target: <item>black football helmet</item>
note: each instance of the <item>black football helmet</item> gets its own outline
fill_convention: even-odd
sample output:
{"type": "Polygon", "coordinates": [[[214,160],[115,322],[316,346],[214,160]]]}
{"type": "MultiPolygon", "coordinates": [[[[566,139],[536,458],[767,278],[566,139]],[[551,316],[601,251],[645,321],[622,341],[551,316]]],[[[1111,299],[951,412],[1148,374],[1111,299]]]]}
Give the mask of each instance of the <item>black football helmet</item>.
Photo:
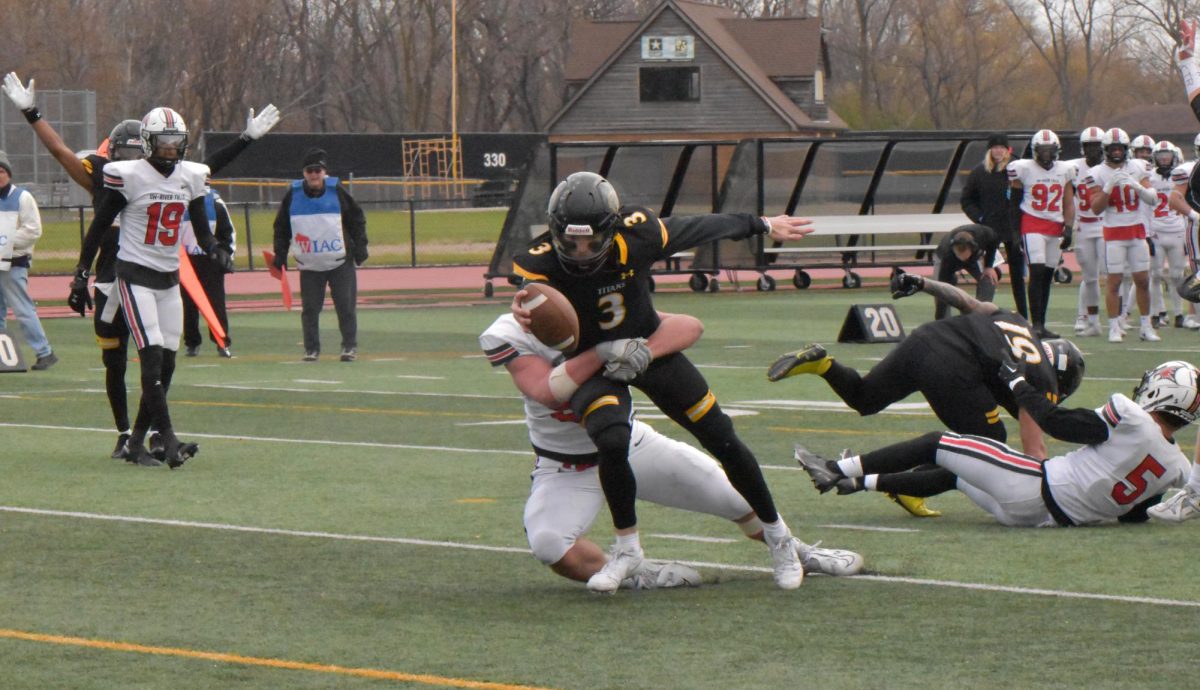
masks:
{"type": "Polygon", "coordinates": [[[548,206],[549,226],[553,244],[560,262],[568,271],[578,274],[589,274],[598,270],[608,256],[615,233],[621,221],[618,196],[610,183],[600,175],[588,172],[579,172],[569,176],[556,187],[550,198],[548,206]]]}
{"type": "Polygon", "coordinates": [[[119,123],[114,127],[109,136],[108,157],[110,161],[134,160],[143,158],[145,154],[143,149],[141,137],[141,124],[139,120],[129,119],[119,123]]]}
{"type": "Polygon", "coordinates": [[[1059,338],[1042,341],[1043,348],[1049,351],[1049,360],[1054,369],[1057,378],[1058,392],[1060,403],[1077,390],[1084,376],[1085,370],[1085,363],[1082,353],[1071,341],[1059,338]]]}

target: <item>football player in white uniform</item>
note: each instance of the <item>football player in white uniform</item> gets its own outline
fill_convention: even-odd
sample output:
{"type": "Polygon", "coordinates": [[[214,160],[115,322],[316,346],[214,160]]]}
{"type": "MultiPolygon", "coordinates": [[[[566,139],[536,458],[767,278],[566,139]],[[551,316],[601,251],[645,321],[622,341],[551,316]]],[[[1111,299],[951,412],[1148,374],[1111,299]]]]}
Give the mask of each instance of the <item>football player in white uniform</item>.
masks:
{"type": "Polygon", "coordinates": [[[1028,290],[1030,318],[1034,331],[1040,338],[1051,339],[1061,337],[1046,328],[1046,316],[1053,277],[1062,251],[1070,245],[1075,218],[1074,186],[1075,169],[1071,164],[1058,160],[1060,149],[1059,139],[1052,130],[1044,129],[1035,133],[1031,143],[1034,158],[1009,162],[1007,170],[1010,183],[1010,200],[1014,219],[1012,225],[1020,229],[1029,268],[1028,290]]]}
{"type": "Polygon", "coordinates": [[[1101,334],[1098,314],[1100,301],[1099,277],[1104,258],[1103,227],[1102,219],[1091,211],[1092,191],[1085,183],[1091,168],[1103,162],[1102,140],[1104,131],[1097,127],[1085,127],[1079,136],[1083,157],[1068,162],[1076,168],[1074,183],[1077,208],[1076,217],[1077,229],[1073,234],[1076,258],[1080,266],[1081,277],[1078,300],[1078,315],[1075,327],[1076,334],[1085,337],[1095,337],[1101,334]]]}
{"type": "Polygon", "coordinates": [[[1158,195],[1150,186],[1148,166],[1144,161],[1128,159],[1130,140],[1128,134],[1119,128],[1106,130],[1102,144],[1106,161],[1090,169],[1085,185],[1098,188],[1099,192],[1093,196],[1092,211],[1103,218],[1104,225],[1106,286],[1106,312],[1109,318],[1109,342],[1123,342],[1124,333],[1118,322],[1120,311],[1120,290],[1123,273],[1130,271],[1137,289],[1137,301],[1141,316],[1140,338],[1147,341],[1161,340],[1151,325],[1149,311],[1149,251],[1146,242],[1146,227],[1143,206],[1156,204],[1158,195]]]}
{"type": "Polygon", "coordinates": [[[174,434],[166,400],[182,331],[182,304],[179,291],[180,225],[186,212],[190,214],[198,242],[218,265],[231,268],[231,257],[217,242],[208,225],[205,196],[209,167],[183,160],[188,144],[187,126],[179,114],[167,107],[154,108],[142,120],[141,137],[146,159],[112,162],[104,165],[104,188],[98,193],[95,216],[89,228],[76,270],[75,282],[85,284],[104,234],[120,214],[119,248],[116,256],[117,300],[123,314],[140,358],[142,397],[128,443],[129,458],[140,465],[155,466],[163,464],[145,449],[145,436],[151,425],[160,434],[167,464],[174,470],[198,451],[195,444],[183,444],[174,434]]]}
{"type": "Polygon", "coordinates": [[[797,456],[819,490],[845,494],[865,490],[887,491],[889,474],[933,461],[957,475],[957,488],[1004,526],[1039,527],[1090,525],[1111,521],[1144,522],[1167,488],[1187,485],[1191,465],[1174,439],[1175,432],[1195,420],[1200,401],[1200,370],[1185,361],[1169,361],[1146,372],[1131,399],[1114,393],[1103,407],[1068,409],[1054,406],[1023,379],[1020,364],[1011,360],[1002,367],[1000,375],[1014,391],[1020,403],[1051,436],[1087,445],[1043,462],[996,441],[980,437],[937,432],[861,455],[847,455],[838,460],[827,460],[798,447],[797,456]]]}
{"type": "Polygon", "coordinates": [[[1181,327],[1184,318],[1181,300],[1175,289],[1185,275],[1187,262],[1184,249],[1187,219],[1171,206],[1170,199],[1176,185],[1174,177],[1179,161],[1174,145],[1165,140],[1157,143],[1153,156],[1154,168],[1150,176],[1152,186],[1159,197],[1150,215],[1148,238],[1154,245],[1154,251],[1151,257],[1150,294],[1152,324],[1160,328],[1169,325],[1166,310],[1166,299],[1170,299],[1176,327],[1181,327]]]}
{"type": "MultiPolygon", "coordinates": [[[[523,396],[526,422],[535,457],[531,491],[524,513],[525,532],[534,556],[562,577],[585,582],[603,568],[608,558],[598,546],[584,537],[605,502],[597,471],[597,449],[562,398],[565,386],[585,381],[611,361],[620,363],[614,354],[624,352],[623,346],[608,342],[568,360],[524,330],[510,313],[499,317],[478,339],[493,366],[505,366],[523,396]]],[[[763,540],[762,524],[743,497],[733,488],[718,462],[699,450],[666,437],[639,421],[634,422],[629,458],[637,481],[638,498],[659,504],[722,517],[736,523],[749,538],[763,540]]],[[[645,344],[652,357],[687,348],[698,339],[703,326],[691,316],[663,314],[662,324],[645,344]]],[[[862,568],[862,557],[850,551],[818,548],[793,539],[805,572],[850,576],[862,568]]],[[[698,574],[679,564],[652,564],[644,560],[642,568],[622,585],[642,588],[700,584],[698,574]]]]}

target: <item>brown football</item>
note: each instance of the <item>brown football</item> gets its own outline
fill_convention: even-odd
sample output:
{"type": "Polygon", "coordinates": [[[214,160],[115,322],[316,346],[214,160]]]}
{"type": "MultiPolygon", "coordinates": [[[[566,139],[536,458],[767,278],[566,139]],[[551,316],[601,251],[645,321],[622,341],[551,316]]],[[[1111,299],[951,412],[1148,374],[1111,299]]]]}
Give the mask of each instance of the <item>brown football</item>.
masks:
{"type": "Polygon", "coordinates": [[[523,307],[530,310],[532,322],[530,330],[542,343],[554,349],[564,352],[574,351],[579,341],[580,330],[577,314],[567,298],[558,290],[546,284],[540,283],[530,283],[524,287],[528,295],[522,303],[523,307]]]}

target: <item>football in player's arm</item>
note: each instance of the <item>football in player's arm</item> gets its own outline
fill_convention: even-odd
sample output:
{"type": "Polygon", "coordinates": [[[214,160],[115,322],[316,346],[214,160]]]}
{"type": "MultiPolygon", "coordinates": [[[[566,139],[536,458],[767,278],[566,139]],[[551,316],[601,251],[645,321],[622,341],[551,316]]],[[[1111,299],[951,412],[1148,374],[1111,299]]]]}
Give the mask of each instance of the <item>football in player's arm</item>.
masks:
{"type": "MultiPolygon", "coordinates": [[[[563,399],[563,376],[581,384],[604,367],[607,376],[622,376],[623,356],[592,349],[564,362],[562,354],[538,342],[531,334],[522,330],[511,313],[500,317],[480,336],[480,343],[493,366],[504,366],[525,398],[525,419],[536,458],[533,482],[525,510],[525,532],[534,556],[565,578],[586,582],[607,563],[607,555],[584,535],[601,509],[603,500],[596,469],[596,449],[563,399]]],[[[639,498],[688,511],[711,514],[733,521],[750,539],[764,540],[762,524],[713,459],[691,447],[668,438],[640,422],[635,422],[629,460],[638,479],[639,498]]],[[[644,343],[648,351],[660,355],[684,349],[697,341],[703,329],[699,321],[690,316],[661,314],[662,326],[644,343]]],[[[813,547],[796,539],[794,545],[806,571],[848,576],[861,570],[862,557],[850,551],[813,547]]],[[[645,560],[641,569],[621,585],[649,588],[699,584],[700,575],[680,564],[652,564],[645,560]]]]}
{"type": "MultiPolygon", "coordinates": [[[[533,240],[529,249],[514,256],[514,273],[526,280],[547,282],[564,293],[580,317],[580,349],[585,350],[605,341],[648,337],[659,326],[650,291],[651,266],[679,251],[705,243],[768,234],[777,241],[796,240],[812,232],[811,220],[787,216],[763,218],[747,214],[718,214],[660,219],[649,209],[621,206],[614,188],[603,176],[577,172],[558,184],[548,204],[549,232],[533,240]]],[[[754,455],[740,440],[702,375],[681,352],[656,359],[629,383],[646,393],[655,405],[691,433],[720,462],[735,487],[762,520],[773,560],[776,582],[782,589],[798,588],[804,574],[791,543],[792,535],[778,513],[754,455]]],[[[600,479],[618,537],[612,560],[588,582],[592,591],[613,591],[642,558],[635,507],[636,480],[629,464],[631,397],[626,384],[595,376],[582,384],[570,401],[598,450],[600,479]]],[[[514,303],[513,315],[527,328],[529,314],[514,303]]]]}

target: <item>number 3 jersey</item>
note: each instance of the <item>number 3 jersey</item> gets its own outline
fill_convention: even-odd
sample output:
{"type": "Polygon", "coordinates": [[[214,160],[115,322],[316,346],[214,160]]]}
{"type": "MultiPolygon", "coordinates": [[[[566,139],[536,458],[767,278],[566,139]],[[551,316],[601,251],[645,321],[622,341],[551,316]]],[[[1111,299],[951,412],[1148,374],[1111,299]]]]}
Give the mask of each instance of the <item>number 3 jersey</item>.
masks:
{"type": "Polygon", "coordinates": [[[206,165],[185,161],[176,164],[169,175],[164,176],[147,161],[143,160],[110,162],[103,167],[104,186],[123,195],[127,203],[120,213],[120,228],[118,260],[164,273],[176,272],[179,266],[180,227],[190,201],[205,194],[209,169],[206,165]]]}
{"type": "Polygon", "coordinates": [[[659,320],[652,301],[649,279],[653,264],[685,249],[716,240],[743,239],[768,231],[764,220],[749,214],[714,214],[674,217],[662,221],[650,210],[638,207],[624,207],[619,210],[624,223],[616,233],[607,258],[597,271],[584,275],[572,273],[563,266],[553,248],[549,232],[534,239],[528,249],[515,255],[513,271],[527,281],[548,283],[563,292],[577,312],[580,324],[580,343],[577,351],[585,351],[600,342],[633,337],[647,337],[657,329],[659,320]]]}
{"type": "Polygon", "coordinates": [[[1081,525],[1109,520],[1122,516],[1143,500],[1163,493],[1167,488],[1184,485],[1188,479],[1190,463],[1175,441],[1166,438],[1150,414],[1124,395],[1116,394],[1096,412],[1108,427],[1108,439],[1101,443],[1086,446],[1046,461],[1043,467],[1047,482],[1055,501],[1074,522],[1081,525]]]}

